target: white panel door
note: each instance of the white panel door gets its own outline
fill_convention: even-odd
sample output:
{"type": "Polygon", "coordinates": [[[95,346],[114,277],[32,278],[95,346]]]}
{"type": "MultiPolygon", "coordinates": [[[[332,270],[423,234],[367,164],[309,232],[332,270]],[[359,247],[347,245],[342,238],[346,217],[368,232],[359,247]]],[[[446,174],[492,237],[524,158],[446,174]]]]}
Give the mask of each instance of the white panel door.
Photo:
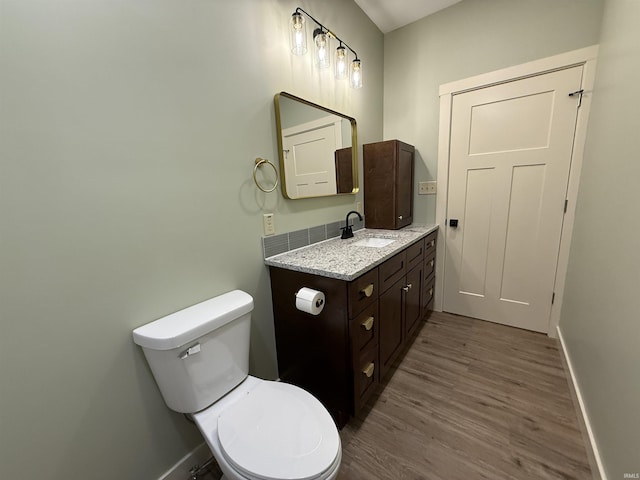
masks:
{"type": "Polygon", "coordinates": [[[330,123],[317,121],[283,130],[283,144],[287,175],[285,179],[287,192],[295,198],[313,196],[337,194],[335,160],[335,150],[342,147],[341,129],[340,118],[336,124],[334,117],[330,117],[330,123]]]}
{"type": "Polygon", "coordinates": [[[536,331],[547,332],[553,292],[577,113],[577,99],[567,95],[580,88],[583,67],[579,66],[468,92],[453,96],[450,147],[449,186],[447,213],[443,310],[450,312],[536,331]],[[458,220],[457,227],[451,226],[451,220],[458,220]]]}

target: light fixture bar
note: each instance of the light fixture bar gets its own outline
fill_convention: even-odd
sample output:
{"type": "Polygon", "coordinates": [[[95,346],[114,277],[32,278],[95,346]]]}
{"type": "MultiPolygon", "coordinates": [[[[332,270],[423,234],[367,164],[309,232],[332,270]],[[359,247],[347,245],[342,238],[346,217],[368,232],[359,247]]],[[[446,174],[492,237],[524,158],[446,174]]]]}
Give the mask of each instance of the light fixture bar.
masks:
{"type": "Polygon", "coordinates": [[[331,37],[335,39],[350,50],[358,61],[359,59],[357,53],[343,40],[340,38],[333,32],[329,29],[307,12],[301,8],[297,7],[294,13],[298,13],[302,12],[303,13],[320,27],[331,37]]]}
{"type": "Polygon", "coordinates": [[[318,27],[313,30],[313,41],[315,48],[316,55],[315,62],[318,68],[327,68],[330,64],[331,60],[329,39],[333,38],[338,41],[339,45],[335,53],[335,63],[334,73],[336,79],[341,80],[347,78],[347,55],[344,47],[353,53],[354,59],[348,68],[349,72],[350,84],[353,88],[358,89],[362,87],[362,68],[361,61],[356,52],[342,39],[307,12],[298,6],[292,15],[291,28],[292,53],[296,55],[302,55],[307,51],[306,46],[306,39],[303,38],[304,32],[304,19],[303,14],[315,23],[318,27]]]}

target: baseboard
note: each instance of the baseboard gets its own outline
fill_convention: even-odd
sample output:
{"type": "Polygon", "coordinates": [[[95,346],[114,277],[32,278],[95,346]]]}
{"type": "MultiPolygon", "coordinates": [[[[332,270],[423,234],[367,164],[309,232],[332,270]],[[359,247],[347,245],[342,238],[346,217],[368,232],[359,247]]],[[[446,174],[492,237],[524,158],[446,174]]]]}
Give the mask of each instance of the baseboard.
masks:
{"type": "Polygon", "coordinates": [[[212,456],[211,452],[206,443],[202,443],[176,463],[175,465],[159,478],[158,480],[186,480],[189,478],[190,470],[194,465],[201,465],[212,456]]]}
{"type": "Polygon", "coordinates": [[[564,369],[571,379],[569,383],[576,410],[579,410],[578,420],[583,436],[592,473],[593,480],[607,480],[607,478],[599,452],[583,399],[574,371],[571,360],[566,347],[560,326],[559,325],[556,329],[559,342],[561,347],[560,351],[564,369]]]}

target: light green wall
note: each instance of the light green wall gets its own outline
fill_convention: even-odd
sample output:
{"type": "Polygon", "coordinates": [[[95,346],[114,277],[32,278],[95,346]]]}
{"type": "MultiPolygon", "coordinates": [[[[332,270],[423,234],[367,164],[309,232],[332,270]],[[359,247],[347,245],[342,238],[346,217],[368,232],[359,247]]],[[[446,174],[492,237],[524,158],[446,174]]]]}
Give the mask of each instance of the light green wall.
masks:
{"type": "Polygon", "coordinates": [[[351,0],[284,1],[280,0],[0,0],[0,372],[0,462],[3,478],[155,479],[202,440],[194,427],[165,407],[139,348],[132,343],[131,330],[158,317],[238,287],[254,295],[251,373],[271,379],[277,375],[268,273],[261,253],[262,214],[274,211],[277,233],[339,220],[355,206],[356,196],[289,201],[279,193],[263,194],[253,184],[252,173],[255,156],[277,160],[273,94],[284,90],[357,118],[360,144],[382,139],[383,35],[351,0]],[[365,87],[357,92],[333,80],[330,71],[317,76],[308,57],[291,57],[288,45],[288,21],[296,6],[301,6],[332,28],[357,50],[366,69],[365,87]]]}
{"type": "MultiPolygon", "coordinates": [[[[418,151],[415,182],[435,179],[437,166],[439,103],[438,90],[442,84],[595,44],[598,40],[603,0],[464,0],[449,8],[385,35],[384,120],[384,139],[398,138],[415,145],[418,151]]],[[[435,195],[418,196],[416,186],[414,222],[429,223],[435,222],[435,195]]]]}
{"type": "Polygon", "coordinates": [[[570,258],[560,325],[585,402],[588,413],[609,480],[622,479],[625,473],[640,474],[640,314],[637,289],[640,284],[640,228],[637,221],[640,202],[640,166],[637,137],[640,130],[640,100],[634,89],[640,82],[640,3],[636,0],[606,0],[597,69],[570,258]]]}

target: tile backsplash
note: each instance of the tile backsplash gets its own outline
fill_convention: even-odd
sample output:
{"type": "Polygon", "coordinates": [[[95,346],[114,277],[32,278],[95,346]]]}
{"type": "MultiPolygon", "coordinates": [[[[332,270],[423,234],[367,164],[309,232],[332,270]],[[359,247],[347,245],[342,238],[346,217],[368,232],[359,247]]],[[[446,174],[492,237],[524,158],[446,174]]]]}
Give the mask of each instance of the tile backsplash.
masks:
{"type": "MultiPolygon", "coordinates": [[[[332,238],[340,236],[341,232],[340,228],[344,226],[344,220],[286,233],[266,237],[262,237],[263,254],[265,258],[269,257],[326,240],[332,238]]],[[[354,231],[364,228],[364,221],[361,221],[357,218],[352,217],[353,227],[354,231]]]]}

